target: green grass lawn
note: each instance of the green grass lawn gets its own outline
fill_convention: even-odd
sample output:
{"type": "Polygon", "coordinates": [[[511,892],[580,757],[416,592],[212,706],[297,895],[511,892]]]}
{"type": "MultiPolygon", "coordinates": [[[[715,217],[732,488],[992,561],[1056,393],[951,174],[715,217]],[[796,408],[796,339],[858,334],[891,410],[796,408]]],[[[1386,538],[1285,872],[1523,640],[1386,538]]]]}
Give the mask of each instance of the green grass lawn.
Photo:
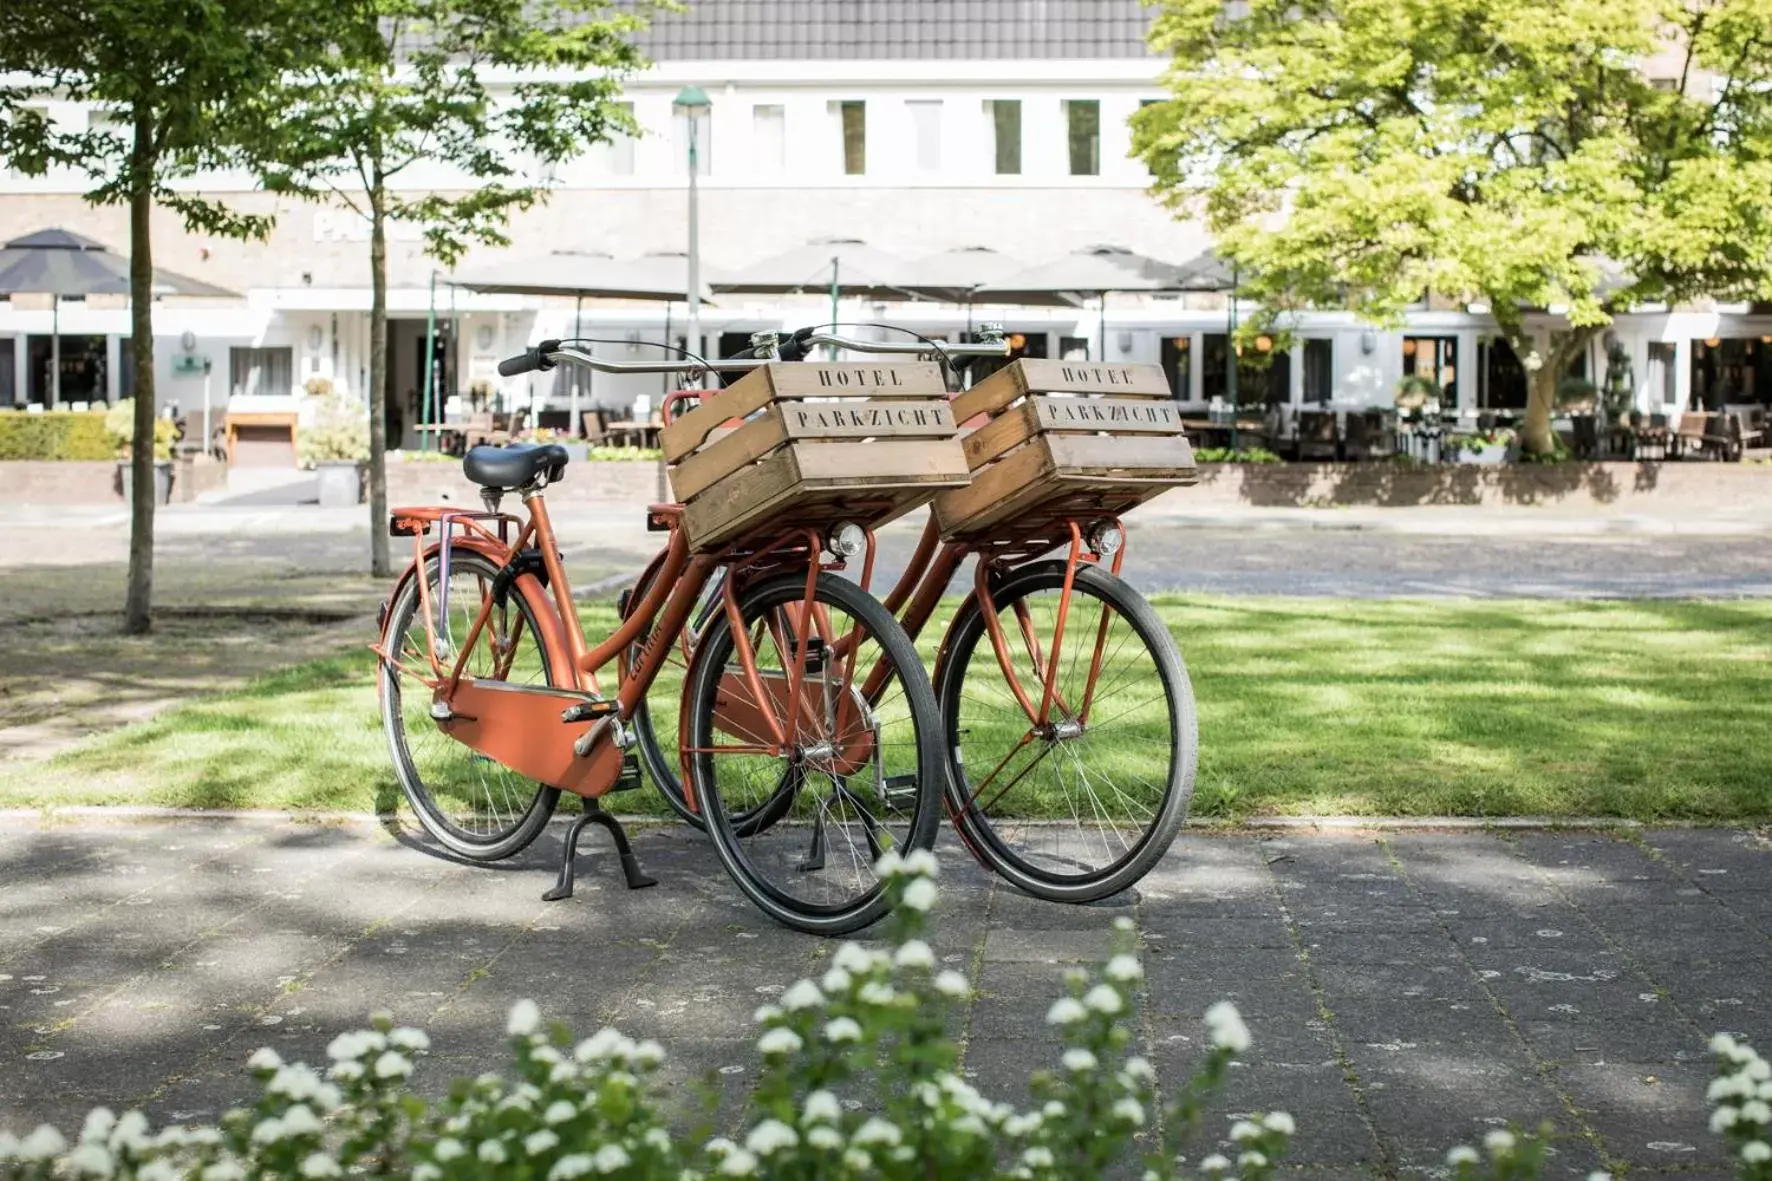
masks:
{"type": "MultiPolygon", "coordinates": [[[[1273,814],[1566,815],[1748,820],[1772,817],[1772,603],[1609,603],[1388,601],[1167,597],[1157,602],[1187,661],[1199,703],[1201,750],[1194,815],[1224,818],[1273,814]]],[[[365,652],[313,662],[266,676],[239,692],[194,701],[151,721],[96,737],[48,762],[7,768],[0,807],[122,803],[218,808],[368,809],[393,802],[396,793],[377,711],[372,657],[365,652]]],[[[621,798],[623,811],[649,806],[651,792],[621,798]]],[[[591,608],[587,628],[608,627],[608,608],[591,608]]]]}

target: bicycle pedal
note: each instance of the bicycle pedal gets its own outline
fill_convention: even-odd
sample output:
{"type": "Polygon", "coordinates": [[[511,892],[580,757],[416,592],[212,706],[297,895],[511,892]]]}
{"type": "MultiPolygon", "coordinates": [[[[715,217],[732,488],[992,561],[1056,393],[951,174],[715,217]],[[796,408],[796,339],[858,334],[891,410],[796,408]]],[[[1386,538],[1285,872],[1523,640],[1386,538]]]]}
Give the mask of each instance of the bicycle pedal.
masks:
{"type": "Polygon", "coordinates": [[[881,784],[880,791],[882,801],[889,806],[903,807],[912,805],[916,801],[919,790],[918,776],[914,773],[886,777],[881,784]]]}
{"type": "Polygon", "coordinates": [[[645,787],[645,782],[638,759],[632,752],[623,755],[621,771],[615,784],[609,789],[610,793],[637,790],[645,787]]]}
{"type": "Polygon", "coordinates": [[[562,713],[561,719],[563,723],[574,723],[594,720],[614,714],[617,710],[619,703],[615,700],[586,700],[568,707],[562,713]]]}

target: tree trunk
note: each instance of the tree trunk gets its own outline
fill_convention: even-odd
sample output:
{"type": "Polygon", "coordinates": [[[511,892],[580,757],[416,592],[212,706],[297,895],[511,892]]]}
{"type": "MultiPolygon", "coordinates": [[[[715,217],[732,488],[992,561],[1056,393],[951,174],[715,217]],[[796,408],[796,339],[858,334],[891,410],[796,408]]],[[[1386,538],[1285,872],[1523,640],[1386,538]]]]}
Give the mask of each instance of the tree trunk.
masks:
{"type": "Polygon", "coordinates": [[[155,421],[157,414],[153,352],[152,305],[153,266],[151,244],[153,113],[139,102],[134,109],[134,137],[130,165],[131,177],[130,308],[135,387],[131,461],[132,477],[131,529],[124,631],[130,634],[145,634],[151,626],[154,530],[157,484],[155,477],[155,421]]]}
{"type": "Polygon", "coordinates": [[[1557,448],[1552,421],[1561,367],[1548,361],[1529,375],[1528,403],[1520,434],[1521,447],[1524,452],[1544,456],[1552,455],[1557,448]]]}
{"type": "Polygon", "coordinates": [[[382,177],[377,173],[369,197],[371,217],[372,300],[370,334],[370,452],[369,469],[372,564],[372,574],[378,578],[392,575],[388,529],[388,500],[386,470],[387,321],[386,199],[382,177]]]}

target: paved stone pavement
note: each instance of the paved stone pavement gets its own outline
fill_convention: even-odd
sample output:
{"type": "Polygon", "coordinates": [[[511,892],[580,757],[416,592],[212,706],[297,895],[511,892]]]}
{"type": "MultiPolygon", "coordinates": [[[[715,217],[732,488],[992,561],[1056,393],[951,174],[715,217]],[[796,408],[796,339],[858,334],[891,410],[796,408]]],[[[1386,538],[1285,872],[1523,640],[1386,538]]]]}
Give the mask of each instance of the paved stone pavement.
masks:
{"type": "MultiPolygon", "coordinates": [[[[1297,1159],[1319,1177],[1414,1175],[1435,1169],[1445,1149],[1508,1121],[1559,1126],[1552,1174],[1574,1176],[1599,1166],[1720,1176],[1726,1160],[1705,1127],[1706,1036],[1725,1029],[1772,1047],[1772,842],[1744,831],[1676,830],[1642,832],[1186,832],[1167,861],[1132,895],[1084,909],[1042,904],[1003,887],[946,843],[936,954],[972,976],[978,992],[964,1019],[965,1068],[990,1095],[1024,1097],[1029,1074],[1055,1058],[1044,1016],[1067,964],[1103,958],[1112,916],[1130,913],[1142,929],[1148,986],[1137,1020],[1145,1048],[1170,1086],[1200,1057],[1200,1012],[1227,997],[1245,1013],[1256,1043],[1212,1107],[1206,1129],[1221,1137],[1228,1113],[1279,1107],[1298,1117],[1297,1159]]],[[[752,1009],[834,949],[768,923],[736,893],[702,839],[676,826],[640,832],[636,843],[659,889],[622,890],[605,846],[594,839],[573,901],[542,904],[561,828],[498,869],[452,863],[397,826],[198,820],[46,826],[15,815],[0,822],[0,1127],[48,1119],[74,1127],[90,1104],[141,1105],[157,1120],[211,1117],[246,1093],[245,1056],[262,1043],[315,1063],[332,1037],[378,1007],[433,1031],[433,1054],[415,1080],[424,1090],[503,1061],[502,1017],[513,1000],[530,996],[586,1034],[605,1021],[666,1042],[676,1083],[713,1072],[726,1124],[737,1118],[754,1063],[746,1038],[752,1009]]]]}

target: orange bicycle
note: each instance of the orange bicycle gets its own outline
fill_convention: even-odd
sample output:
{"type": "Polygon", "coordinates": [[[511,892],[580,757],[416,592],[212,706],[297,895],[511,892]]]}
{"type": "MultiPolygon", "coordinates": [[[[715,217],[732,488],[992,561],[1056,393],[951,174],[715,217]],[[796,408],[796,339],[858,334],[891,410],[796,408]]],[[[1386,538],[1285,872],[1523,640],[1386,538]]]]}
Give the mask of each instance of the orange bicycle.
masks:
{"type": "MultiPolygon", "coordinates": [[[[424,828],[452,853],[481,862],[509,857],[538,837],[564,790],[584,797],[584,813],[568,831],[553,900],[571,895],[576,842],[589,823],[610,831],[631,889],[654,884],[640,869],[621,824],[598,805],[602,795],[640,785],[633,719],[698,603],[712,609],[696,630],[696,658],[686,666],[677,753],[682,805],[704,818],[720,859],[745,894],[775,919],[800,930],[829,936],[877,921],[890,905],[872,868],[884,851],[926,849],[935,841],[944,771],[935,695],[914,646],[888,610],[840,571],[866,531],[904,506],[909,484],[827,481],[816,507],[784,499],[773,518],[757,518],[715,544],[692,540],[682,505],[653,506],[650,523],[670,534],[646,593],[628,601],[619,627],[593,648],[584,636],[543,494],[566,474],[567,453],[558,445],[471,449],[463,473],[483,489],[484,512],[447,506],[393,509],[390,530],[413,539],[414,557],[384,607],[379,644],[381,713],[397,777],[424,828]],[[503,495],[519,494],[525,514],[500,512],[503,495]],[[751,838],[765,831],[782,838],[762,845],[751,838]]],[[[571,363],[618,374],[754,369],[766,362],[613,362],[556,340],[500,364],[506,376],[571,363]]],[[[824,366],[839,387],[900,380],[892,367],[824,366]]]]}
{"type": "MultiPolygon", "coordinates": [[[[1192,687],[1176,644],[1152,606],[1119,576],[1127,551],[1120,513],[1167,488],[1192,481],[1192,462],[1165,379],[1153,366],[1045,366],[1031,391],[1022,371],[1000,374],[955,399],[956,419],[978,427],[964,440],[977,484],[943,494],[885,604],[914,639],[943,611],[943,600],[968,557],[978,561],[931,659],[949,775],[944,804],[964,844],[978,861],[1028,893],[1057,902],[1088,902],[1118,893],[1143,877],[1164,856],[1185,819],[1194,784],[1198,739],[1192,687]],[[1041,424],[1059,428],[1042,444],[1041,424]]],[[[676,812],[695,825],[704,820],[685,798],[672,756],[676,676],[667,672],[638,716],[638,751],[649,774],[676,812]]],[[[932,356],[1002,351],[947,344],[843,341],[845,347],[881,353],[932,356]]],[[[711,601],[680,634],[671,659],[680,668],[692,665],[703,622],[715,616],[711,601]]],[[[760,336],[763,352],[789,360],[805,355],[804,332],[790,337],[760,336]]],[[[665,571],[660,557],[642,575],[628,597],[643,600],[665,571]]],[[[868,535],[861,585],[871,582],[876,545],[868,535]]]]}

